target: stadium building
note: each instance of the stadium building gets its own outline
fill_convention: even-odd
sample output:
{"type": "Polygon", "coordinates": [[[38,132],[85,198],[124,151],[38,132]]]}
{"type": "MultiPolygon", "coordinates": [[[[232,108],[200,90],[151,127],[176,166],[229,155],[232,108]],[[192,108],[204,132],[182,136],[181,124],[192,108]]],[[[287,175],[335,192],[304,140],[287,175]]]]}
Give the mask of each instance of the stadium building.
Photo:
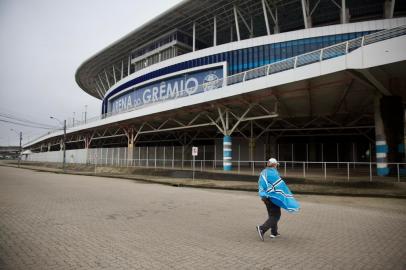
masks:
{"type": "MultiPolygon", "coordinates": [[[[93,160],[99,163],[128,162],[132,165],[183,167],[191,157],[191,146],[199,146],[197,160],[203,160],[205,166],[230,170],[253,166],[271,156],[287,162],[333,162],[361,163],[374,164],[374,174],[385,176],[400,168],[390,164],[404,162],[404,122],[406,94],[406,2],[397,0],[225,0],[185,0],[92,56],[78,68],[75,77],[78,84],[85,92],[102,101],[100,117],[69,123],[66,132],[66,150],[86,153],[81,160],[67,153],[67,162],[87,162],[93,160]]],[[[30,160],[60,161],[64,138],[63,131],[59,130],[45,135],[25,145],[23,148],[33,150],[30,160]]]]}

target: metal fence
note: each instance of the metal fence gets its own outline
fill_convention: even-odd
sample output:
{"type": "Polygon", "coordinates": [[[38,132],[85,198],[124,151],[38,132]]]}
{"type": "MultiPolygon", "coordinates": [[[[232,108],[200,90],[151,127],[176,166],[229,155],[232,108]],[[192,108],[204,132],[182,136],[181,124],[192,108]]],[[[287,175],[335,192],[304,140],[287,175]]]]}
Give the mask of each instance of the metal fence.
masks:
{"type": "MultiPolygon", "coordinates": [[[[169,147],[136,147],[129,151],[127,147],[115,148],[97,148],[70,150],[66,150],[66,164],[83,164],[108,167],[133,167],[157,169],[191,170],[209,172],[216,172],[247,175],[258,175],[266,165],[265,158],[262,160],[246,160],[237,152],[233,157],[232,164],[233,170],[230,172],[223,172],[223,165],[222,148],[211,146],[204,146],[193,162],[189,148],[180,146],[173,146],[169,147]]],[[[284,177],[320,180],[328,182],[373,181],[398,182],[406,182],[406,163],[388,163],[391,172],[390,176],[383,177],[376,174],[377,163],[372,161],[368,162],[346,161],[335,162],[327,161],[303,161],[281,160],[279,168],[280,174],[284,177]]],[[[62,151],[52,151],[50,152],[34,153],[29,155],[26,161],[41,162],[47,162],[62,163],[62,151]]]]}
{"type": "MultiPolygon", "coordinates": [[[[406,182],[406,163],[387,163],[392,171],[391,176],[377,176],[376,171],[377,162],[317,162],[295,161],[280,161],[279,171],[282,177],[303,179],[322,180],[328,182],[369,182],[375,181],[386,182],[406,182]]],[[[223,167],[222,160],[165,159],[113,159],[115,158],[99,159],[89,159],[89,163],[98,166],[131,167],[158,169],[193,170],[203,172],[217,172],[246,175],[258,175],[264,168],[267,162],[261,161],[232,161],[233,171],[224,172],[223,167]]]]}

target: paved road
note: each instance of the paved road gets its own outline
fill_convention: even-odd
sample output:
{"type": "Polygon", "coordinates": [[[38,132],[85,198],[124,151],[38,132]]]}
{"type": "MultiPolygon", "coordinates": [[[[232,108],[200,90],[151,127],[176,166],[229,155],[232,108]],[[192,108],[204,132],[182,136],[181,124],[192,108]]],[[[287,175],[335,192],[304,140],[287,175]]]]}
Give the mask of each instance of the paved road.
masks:
{"type": "Polygon", "coordinates": [[[265,209],[254,193],[169,187],[161,185],[140,183],[128,180],[46,173],[0,166],[0,269],[311,269],[406,269],[406,201],[397,199],[306,196],[298,196],[303,208],[299,214],[283,214],[280,224],[281,237],[277,239],[266,238],[264,242],[259,241],[254,225],[265,220],[265,209]]]}

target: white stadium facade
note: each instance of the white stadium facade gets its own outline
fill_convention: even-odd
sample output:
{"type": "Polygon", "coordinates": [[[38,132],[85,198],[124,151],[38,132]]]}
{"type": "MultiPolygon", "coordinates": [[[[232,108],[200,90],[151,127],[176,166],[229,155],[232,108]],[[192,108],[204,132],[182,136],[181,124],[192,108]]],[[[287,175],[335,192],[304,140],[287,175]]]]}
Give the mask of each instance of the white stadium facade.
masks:
{"type": "Polygon", "coordinates": [[[78,84],[84,91],[102,101],[101,116],[81,122],[68,122],[65,137],[62,130],[56,130],[26,144],[24,148],[34,152],[28,159],[36,161],[59,161],[65,144],[67,162],[83,163],[92,161],[106,165],[121,162],[136,166],[184,167],[191,158],[191,147],[199,147],[197,160],[204,160],[204,166],[228,171],[252,166],[272,156],[287,162],[353,162],[373,164],[374,174],[384,176],[400,170],[399,163],[404,162],[405,138],[404,133],[406,90],[406,1],[394,0],[198,0],[185,0],[89,58],[77,70],[75,77],[78,84]],[[85,153],[81,159],[79,153],[85,153]]]}

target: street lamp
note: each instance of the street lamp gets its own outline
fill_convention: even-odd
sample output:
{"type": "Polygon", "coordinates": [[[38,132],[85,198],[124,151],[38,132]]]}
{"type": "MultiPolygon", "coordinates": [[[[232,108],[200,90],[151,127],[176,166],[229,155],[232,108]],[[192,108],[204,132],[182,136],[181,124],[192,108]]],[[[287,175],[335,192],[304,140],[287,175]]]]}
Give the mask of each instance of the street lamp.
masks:
{"type": "Polygon", "coordinates": [[[87,121],[87,105],[85,105],[85,109],[84,120],[85,125],[87,121]]]}
{"type": "Polygon", "coordinates": [[[16,133],[18,136],[19,134],[19,151],[18,164],[18,168],[20,168],[21,159],[22,147],[22,132],[20,131],[19,133],[13,129],[10,129],[10,131],[12,131],[16,133]]]}
{"type": "Polygon", "coordinates": [[[50,116],[50,119],[53,119],[59,122],[60,125],[63,126],[64,133],[63,138],[63,172],[65,172],[66,158],[66,121],[65,119],[62,125],[62,122],[60,120],[52,116],[50,116]]]}

